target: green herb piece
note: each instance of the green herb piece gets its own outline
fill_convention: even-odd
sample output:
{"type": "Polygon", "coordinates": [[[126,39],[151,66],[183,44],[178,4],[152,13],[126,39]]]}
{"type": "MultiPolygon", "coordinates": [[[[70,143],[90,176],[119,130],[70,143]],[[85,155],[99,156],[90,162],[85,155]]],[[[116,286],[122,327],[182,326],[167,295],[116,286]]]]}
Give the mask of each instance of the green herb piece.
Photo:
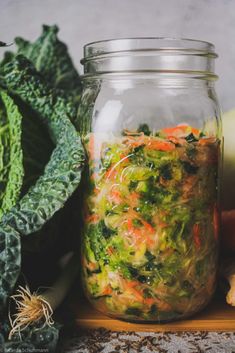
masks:
{"type": "Polygon", "coordinates": [[[130,180],[129,186],[129,190],[131,191],[136,190],[138,183],[138,181],[136,181],[130,180]]]}
{"type": "Polygon", "coordinates": [[[137,130],[138,132],[142,132],[146,135],[148,136],[152,133],[151,132],[148,125],[144,123],[145,124],[140,124],[138,129],[137,130]]]}
{"type": "Polygon", "coordinates": [[[132,222],[134,227],[138,227],[142,226],[142,222],[138,219],[133,219],[133,221],[132,222]]]}
{"type": "Polygon", "coordinates": [[[166,180],[171,180],[173,176],[172,175],[172,169],[170,164],[164,164],[166,165],[162,165],[162,167],[160,169],[160,175],[166,180]]]}
{"type": "Polygon", "coordinates": [[[138,269],[137,269],[130,265],[126,265],[131,278],[135,278],[138,277],[139,272],[138,269]]]}
{"type": "Polygon", "coordinates": [[[116,232],[105,225],[105,223],[102,219],[102,221],[100,221],[98,227],[99,225],[102,234],[105,239],[107,239],[111,237],[112,235],[116,234],[116,232]]]}
{"type": "Polygon", "coordinates": [[[190,143],[192,142],[196,142],[199,140],[193,135],[195,134],[191,133],[189,135],[185,137],[185,140],[190,143]]]}

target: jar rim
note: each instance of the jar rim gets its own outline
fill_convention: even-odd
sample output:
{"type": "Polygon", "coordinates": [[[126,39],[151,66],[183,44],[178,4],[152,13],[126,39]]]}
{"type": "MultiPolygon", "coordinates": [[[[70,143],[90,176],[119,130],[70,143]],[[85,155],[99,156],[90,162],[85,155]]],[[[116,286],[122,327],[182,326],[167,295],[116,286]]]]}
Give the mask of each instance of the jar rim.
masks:
{"type": "Polygon", "coordinates": [[[129,37],[125,38],[118,38],[101,40],[90,42],[84,45],[84,57],[81,61],[82,64],[90,60],[94,60],[99,57],[105,55],[112,55],[120,53],[131,52],[150,51],[177,52],[195,54],[203,55],[215,58],[218,56],[215,52],[215,47],[212,43],[202,40],[192,39],[188,38],[166,37],[129,37]]]}
{"type": "Polygon", "coordinates": [[[130,38],[121,38],[101,40],[89,43],[84,46],[84,58],[80,61],[84,68],[84,78],[96,75],[100,75],[128,73],[136,74],[137,72],[182,73],[189,75],[192,74],[201,77],[206,76],[211,79],[217,79],[214,70],[214,59],[218,56],[215,52],[215,48],[213,44],[205,41],[185,38],[157,37],[134,37],[130,38]]]}

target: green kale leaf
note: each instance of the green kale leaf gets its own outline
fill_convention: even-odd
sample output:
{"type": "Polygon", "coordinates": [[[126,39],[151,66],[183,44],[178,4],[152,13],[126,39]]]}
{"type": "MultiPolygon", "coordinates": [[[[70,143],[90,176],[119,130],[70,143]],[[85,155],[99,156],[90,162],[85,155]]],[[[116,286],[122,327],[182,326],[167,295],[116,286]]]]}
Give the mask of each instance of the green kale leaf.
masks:
{"type": "Polygon", "coordinates": [[[9,95],[4,91],[0,89],[0,220],[4,213],[8,211],[16,202],[19,197],[23,181],[23,161],[21,141],[21,129],[22,117],[16,105],[9,95]]]}
{"type": "MultiPolygon", "coordinates": [[[[61,91],[60,93],[70,99],[72,98],[73,103],[77,104],[80,100],[81,90],[81,81],[79,76],[68,53],[67,46],[57,38],[58,26],[48,26],[44,25],[42,33],[40,37],[36,41],[32,43],[23,39],[18,36],[15,40],[18,50],[17,54],[22,54],[32,62],[36,69],[44,78],[48,84],[61,91]]],[[[5,57],[5,61],[12,60],[12,54],[7,53],[5,57]]]]}
{"type": "Polygon", "coordinates": [[[71,116],[70,106],[65,99],[59,96],[55,95],[53,89],[46,85],[41,77],[27,59],[19,55],[12,62],[5,65],[0,69],[0,76],[8,88],[12,93],[17,95],[25,102],[30,105],[46,125],[53,141],[56,146],[46,167],[42,176],[37,180],[36,184],[31,187],[28,192],[12,210],[3,216],[3,221],[9,222],[19,230],[21,234],[29,234],[39,229],[56,211],[62,207],[64,203],[76,188],[80,182],[81,172],[84,162],[84,153],[80,137],[70,121],[71,116]],[[18,221],[24,219],[25,222],[18,221]]]}
{"type": "Polygon", "coordinates": [[[73,105],[64,98],[56,94],[56,91],[44,82],[42,77],[35,69],[29,60],[20,55],[13,58],[11,62],[6,63],[0,67],[0,80],[12,95],[20,98],[25,104],[29,105],[35,114],[47,128],[55,147],[45,168],[43,173],[38,179],[29,189],[27,193],[6,213],[2,217],[0,225],[0,258],[0,262],[5,270],[0,273],[0,308],[4,305],[17,279],[20,267],[19,241],[20,237],[38,231],[57,211],[63,207],[66,201],[72,194],[79,184],[84,161],[84,153],[80,137],[71,122],[74,112],[73,105]]]}

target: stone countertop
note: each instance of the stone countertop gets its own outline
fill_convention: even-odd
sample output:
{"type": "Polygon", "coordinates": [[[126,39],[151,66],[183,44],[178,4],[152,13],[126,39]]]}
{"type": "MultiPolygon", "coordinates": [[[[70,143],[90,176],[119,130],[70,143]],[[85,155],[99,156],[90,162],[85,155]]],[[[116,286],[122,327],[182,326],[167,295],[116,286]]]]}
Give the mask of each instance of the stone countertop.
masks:
{"type": "Polygon", "coordinates": [[[64,305],[60,310],[60,317],[63,321],[65,326],[61,332],[58,353],[140,353],[144,352],[173,353],[235,353],[235,331],[233,331],[233,314],[224,309],[225,303],[221,299],[221,292],[217,292],[217,294],[205,312],[198,313],[197,324],[195,324],[196,319],[190,320],[191,328],[195,327],[195,331],[172,331],[171,328],[165,328],[167,332],[155,332],[152,328],[148,331],[143,332],[145,328],[138,328],[134,331],[129,331],[134,329],[129,326],[128,331],[123,331],[117,319],[117,327],[114,320],[112,320],[112,325],[106,323],[103,316],[88,306],[82,296],[77,296],[78,291],[75,287],[71,292],[64,305]],[[202,324],[205,320],[208,324],[208,327],[213,327],[223,330],[222,326],[226,332],[214,332],[212,328],[207,332],[207,326],[202,324]],[[211,326],[210,319],[214,314],[217,319],[214,326],[211,326]],[[85,312],[87,312],[88,321],[84,323],[85,317],[85,312]],[[109,329],[101,328],[102,322],[109,329]],[[89,318],[92,319],[92,326],[89,326],[89,318]],[[97,324],[100,318],[100,324],[94,326],[94,320],[97,324]],[[219,311],[214,313],[215,308],[219,311]],[[223,324],[227,319],[226,325],[223,324]],[[200,332],[197,328],[201,327],[200,332]],[[191,321],[194,321],[194,327],[191,321]],[[201,324],[198,323],[201,319],[201,324]]]}
{"type": "Polygon", "coordinates": [[[120,332],[110,331],[103,329],[98,329],[81,332],[75,332],[64,338],[60,346],[58,353],[143,353],[149,353],[153,352],[164,353],[235,353],[235,332],[192,332],[160,333],[138,332],[120,332]]]}

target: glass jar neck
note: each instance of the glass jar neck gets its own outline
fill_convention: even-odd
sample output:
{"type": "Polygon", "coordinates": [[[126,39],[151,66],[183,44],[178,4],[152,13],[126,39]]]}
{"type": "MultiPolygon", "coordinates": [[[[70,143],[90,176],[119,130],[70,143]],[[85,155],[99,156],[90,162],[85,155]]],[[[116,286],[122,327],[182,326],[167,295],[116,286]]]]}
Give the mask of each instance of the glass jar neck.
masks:
{"type": "Polygon", "coordinates": [[[121,39],[97,42],[89,44],[84,47],[84,58],[81,62],[84,66],[84,76],[105,75],[121,75],[160,74],[169,76],[173,75],[176,77],[182,75],[189,77],[208,78],[208,80],[215,80],[217,77],[214,72],[214,59],[218,56],[214,51],[214,46],[209,43],[200,41],[159,38],[133,38],[131,39],[121,39]]]}

